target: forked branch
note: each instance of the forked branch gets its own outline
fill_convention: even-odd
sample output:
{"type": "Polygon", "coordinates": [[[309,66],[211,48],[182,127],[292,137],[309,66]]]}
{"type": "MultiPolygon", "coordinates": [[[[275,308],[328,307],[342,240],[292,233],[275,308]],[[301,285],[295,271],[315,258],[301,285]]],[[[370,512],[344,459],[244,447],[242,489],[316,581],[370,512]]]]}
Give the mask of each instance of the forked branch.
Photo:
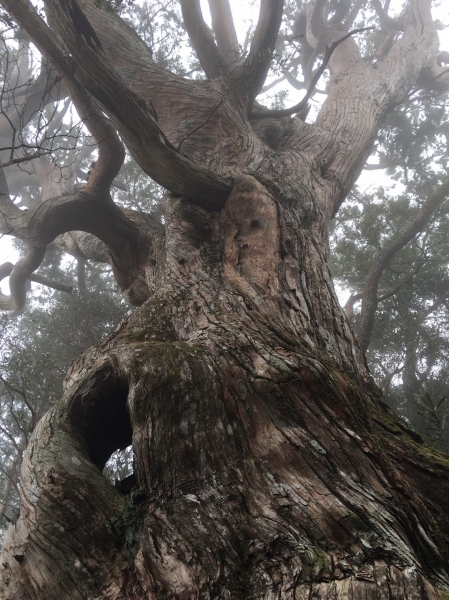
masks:
{"type": "MultiPolygon", "coordinates": [[[[29,281],[34,282],[53,289],[67,293],[71,294],[73,291],[73,287],[53,280],[43,276],[34,273],[29,276],[29,281]]],[[[14,264],[8,262],[0,265],[0,281],[5,278],[10,276],[14,268],[14,264]]]]}
{"type": "Polygon", "coordinates": [[[367,27],[353,30],[334,42],[328,47],[326,46],[324,57],[322,63],[314,75],[310,85],[303,99],[298,103],[292,107],[285,109],[258,111],[253,111],[251,118],[263,119],[266,118],[279,118],[289,116],[296,113],[300,114],[307,109],[308,102],[315,92],[316,86],[318,82],[325,70],[336,48],[343,42],[353,35],[366,31],[374,29],[374,27],[367,27]]]}
{"type": "Polygon", "coordinates": [[[11,292],[10,296],[0,295],[0,309],[18,311],[24,307],[26,302],[26,283],[32,274],[40,265],[45,255],[46,247],[39,247],[35,248],[30,248],[22,259],[18,261],[10,273],[9,282],[11,292]]]}
{"type": "Polygon", "coordinates": [[[385,29],[390,30],[402,31],[404,27],[403,19],[397,19],[393,18],[388,15],[388,11],[383,7],[380,0],[371,0],[374,8],[379,18],[381,24],[385,29]]]}

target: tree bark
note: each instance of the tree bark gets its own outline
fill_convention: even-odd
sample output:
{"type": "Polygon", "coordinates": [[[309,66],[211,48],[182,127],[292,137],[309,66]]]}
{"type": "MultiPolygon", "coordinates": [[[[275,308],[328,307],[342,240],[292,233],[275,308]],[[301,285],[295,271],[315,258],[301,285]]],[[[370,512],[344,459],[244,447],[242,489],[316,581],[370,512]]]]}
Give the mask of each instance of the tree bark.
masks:
{"type": "Polygon", "coordinates": [[[309,222],[306,229],[293,210],[282,208],[254,177],[239,177],[223,213],[211,213],[178,199],[168,198],[165,230],[148,265],[148,277],[158,280],[158,291],[99,346],[87,352],[70,368],[64,398],[39,424],[28,449],[22,473],[22,514],[17,524],[8,531],[2,556],[2,598],[155,598],[301,598],[312,592],[321,598],[372,594],[376,597],[435,597],[429,579],[443,588],[447,582],[449,489],[447,462],[397,421],[370,379],[364,361],[334,295],[318,226],[309,222]],[[100,473],[112,452],[133,442],[136,488],[124,497],[100,473]]]}
{"type": "MultiPolygon", "coordinates": [[[[76,30],[74,2],[48,0],[49,20],[57,33],[50,43],[44,22],[35,27],[35,42],[49,54],[62,37],[77,65],[76,78],[109,115],[141,167],[175,193],[167,197],[163,227],[148,227],[144,236],[129,216],[116,214],[108,201],[94,195],[52,200],[35,215],[80,209],[93,211],[89,227],[78,212],[75,226],[101,238],[121,265],[131,264],[127,290],[143,289],[145,302],[102,343],[84,353],[68,371],[63,399],[37,424],[22,467],[22,515],[5,537],[0,592],[4,600],[115,599],[219,599],[394,598],[433,599],[449,587],[449,462],[396,419],[369,375],[365,361],[336,298],[328,265],[328,225],[364,164],[381,119],[416,82],[438,52],[428,1],[410,1],[404,34],[375,69],[363,61],[353,39],[348,38],[332,53],[329,95],[315,125],[289,119],[278,143],[270,145],[251,127],[249,107],[267,67],[261,62],[243,86],[238,78],[192,81],[166,75],[114,14],[100,12],[90,0],[82,3],[93,29],[76,30]],[[124,496],[101,473],[113,451],[133,444],[135,488],[124,496]],[[112,231],[124,231],[121,255],[112,231]],[[104,224],[100,219],[102,202],[108,212],[104,224]],[[139,233],[138,252],[131,249],[139,233]]],[[[259,52],[269,52],[275,38],[269,15],[279,17],[279,3],[264,2],[248,68],[259,52]]],[[[343,33],[324,26],[320,14],[324,1],[311,3],[308,43],[334,43],[343,33]]],[[[32,31],[34,20],[24,0],[2,0],[12,14],[32,31]]],[[[65,77],[75,77],[67,66],[65,77]]]]}

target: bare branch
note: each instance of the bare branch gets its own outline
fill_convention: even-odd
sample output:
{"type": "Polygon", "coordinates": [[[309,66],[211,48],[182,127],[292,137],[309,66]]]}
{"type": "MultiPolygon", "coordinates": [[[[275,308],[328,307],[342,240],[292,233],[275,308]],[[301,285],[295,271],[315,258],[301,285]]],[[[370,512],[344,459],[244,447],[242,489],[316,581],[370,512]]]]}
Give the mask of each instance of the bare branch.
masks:
{"type": "Polygon", "coordinates": [[[37,269],[41,263],[45,255],[46,247],[39,247],[29,249],[25,256],[19,261],[15,265],[10,275],[10,286],[11,296],[0,295],[0,310],[20,311],[25,306],[26,300],[26,283],[35,269],[37,269]]]}
{"type": "Polygon", "coordinates": [[[92,171],[85,189],[86,192],[93,192],[108,191],[114,180],[118,174],[125,158],[125,151],[122,143],[115,130],[111,125],[108,119],[97,110],[88,94],[85,91],[83,87],[73,80],[66,80],[66,87],[73,101],[78,113],[89,131],[97,142],[99,154],[98,159],[93,165],[92,171]]]}
{"type": "Polygon", "coordinates": [[[78,287],[79,291],[82,295],[87,292],[87,288],[85,276],[85,269],[86,261],[82,258],[78,258],[76,264],[76,268],[78,287]]]}
{"type": "Polygon", "coordinates": [[[387,10],[386,11],[379,0],[371,0],[374,7],[379,18],[381,24],[385,29],[389,30],[393,30],[402,31],[404,27],[403,20],[393,18],[389,16],[387,10]]]}
{"type": "Polygon", "coordinates": [[[221,76],[227,73],[226,62],[218,48],[209,29],[206,24],[203,17],[199,0],[180,0],[183,18],[186,29],[194,49],[203,68],[208,78],[213,79],[221,76]]]}
{"type": "MultiPolygon", "coordinates": [[[[44,286],[71,294],[73,291],[73,287],[52,280],[40,275],[36,274],[31,274],[28,279],[30,281],[44,285],[44,286]]],[[[14,266],[12,263],[7,262],[0,266],[0,281],[7,277],[13,272],[14,266]]]]}
{"type": "Polygon", "coordinates": [[[0,137],[11,135],[13,126],[17,128],[29,122],[31,118],[47,104],[54,101],[63,99],[67,95],[60,78],[56,74],[47,61],[43,61],[40,74],[35,81],[30,81],[22,88],[21,92],[14,90],[14,99],[13,106],[3,114],[9,118],[3,119],[0,125],[0,137]]]}
{"type": "Polygon", "coordinates": [[[70,285],[66,285],[52,280],[35,273],[32,275],[30,275],[29,280],[35,283],[40,283],[40,284],[58,291],[60,292],[64,292],[67,294],[71,294],[73,291],[73,287],[70,285]]]}
{"type": "Polygon", "coordinates": [[[238,41],[229,0],[208,0],[212,21],[212,26],[215,34],[216,42],[224,64],[233,68],[238,64],[240,58],[238,41]]]}
{"type": "Polygon", "coordinates": [[[270,67],[283,13],[284,0],[261,0],[259,18],[248,55],[244,62],[243,67],[245,74],[245,86],[247,91],[249,103],[249,113],[256,97],[262,88],[268,73],[270,67]]]}
{"type": "Polygon", "coordinates": [[[356,294],[352,294],[347,301],[343,308],[344,308],[345,314],[349,322],[351,322],[353,317],[355,303],[363,298],[363,294],[362,293],[358,293],[356,294]]]}
{"type": "Polygon", "coordinates": [[[307,41],[314,47],[318,46],[319,42],[326,32],[326,25],[325,10],[328,0],[316,0],[307,5],[308,18],[307,21],[307,41]]]}
{"type": "Polygon", "coordinates": [[[77,77],[82,78],[82,84],[108,112],[134,157],[143,170],[163,186],[178,195],[194,199],[209,209],[216,209],[222,206],[231,188],[231,181],[194,162],[179,152],[168,141],[155,120],[154,113],[141,98],[127,87],[113,66],[96,45],[89,45],[83,35],[76,30],[70,16],[70,6],[74,3],[67,0],[57,2],[49,1],[58,17],[56,21],[61,29],[60,33],[69,47],[78,65],[77,75],[72,71],[71,63],[58,45],[56,38],[31,5],[28,0],[4,0],[5,5],[13,16],[28,32],[42,52],[51,56],[70,81],[77,82],[77,77]]]}
{"type": "Polygon", "coordinates": [[[12,222],[21,215],[21,211],[11,200],[3,167],[0,167],[0,233],[6,233],[8,234],[12,232],[14,228],[12,222]]]}
{"type": "Polygon", "coordinates": [[[345,21],[343,25],[343,29],[347,30],[351,28],[366,0],[357,0],[345,21]]]}
{"type": "Polygon", "coordinates": [[[8,471],[4,471],[6,478],[6,480],[3,492],[3,498],[0,504],[0,516],[2,517],[10,523],[14,523],[6,514],[7,509],[10,508],[9,501],[10,495],[13,487],[17,488],[18,472],[22,459],[22,453],[26,444],[26,437],[22,435],[22,440],[19,449],[17,449],[15,457],[9,466],[8,471]]]}
{"type": "Polygon", "coordinates": [[[18,164],[25,163],[45,155],[51,154],[51,150],[38,150],[29,154],[25,154],[24,156],[12,159],[8,161],[0,163],[0,168],[6,168],[6,167],[18,164]]]}
{"type": "Polygon", "coordinates": [[[70,294],[74,293],[73,292],[73,287],[52,280],[40,275],[36,274],[32,274],[29,278],[30,281],[37,283],[50,288],[70,294]]]}
{"type": "MultiPolygon", "coordinates": [[[[351,295],[348,299],[343,308],[344,308],[345,314],[349,322],[351,322],[353,318],[354,310],[354,306],[356,302],[363,299],[363,293],[357,293],[351,295]]],[[[390,294],[386,294],[381,298],[378,299],[378,302],[387,297],[394,294],[399,290],[395,290],[390,294]]],[[[386,292],[386,290],[378,290],[377,293],[380,294],[386,292]]]]}
{"type": "Polygon", "coordinates": [[[291,115],[297,113],[302,113],[307,107],[307,103],[314,93],[317,84],[321,76],[325,70],[333,53],[337,47],[351,36],[365,31],[374,29],[374,27],[367,27],[354,30],[348,33],[333,43],[330,47],[326,47],[324,58],[322,63],[314,75],[304,98],[298,103],[292,107],[284,109],[261,111],[257,112],[255,111],[251,114],[251,118],[279,118],[291,115]]]}

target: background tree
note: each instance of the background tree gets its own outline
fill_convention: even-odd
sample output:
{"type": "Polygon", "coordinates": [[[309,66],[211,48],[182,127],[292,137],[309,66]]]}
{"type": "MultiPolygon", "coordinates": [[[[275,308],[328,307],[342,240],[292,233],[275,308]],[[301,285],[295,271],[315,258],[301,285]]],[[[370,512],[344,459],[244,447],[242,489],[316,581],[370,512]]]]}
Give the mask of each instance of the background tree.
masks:
{"type": "MultiPolygon", "coordinates": [[[[81,295],[75,291],[72,295],[58,292],[40,293],[21,317],[12,319],[4,315],[2,319],[0,379],[0,403],[2,414],[0,429],[0,470],[1,526],[6,527],[8,522],[16,521],[19,510],[19,473],[25,447],[37,422],[61,396],[62,390],[61,382],[69,365],[84,349],[101,340],[126,313],[125,307],[111,288],[97,270],[88,268],[87,283],[94,292],[81,295]]],[[[64,274],[59,268],[58,280],[76,275],[73,268],[69,264],[64,274]]],[[[116,475],[110,465],[110,476],[113,481],[116,475]]],[[[55,265],[51,264],[51,271],[55,274],[55,265]]]]}
{"type": "MultiPolygon", "coordinates": [[[[378,135],[377,146],[378,163],[366,165],[371,169],[379,169],[381,164],[388,165],[389,176],[402,188],[400,194],[387,192],[382,188],[361,195],[356,189],[337,218],[333,236],[333,272],[342,285],[353,292],[346,304],[346,313],[354,323],[361,346],[365,350],[374,376],[392,404],[418,431],[429,435],[428,427],[434,428],[425,418],[430,416],[419,399],[429,395],[437,400],[446,395],[447,383],[447,238],[448,234],[446,190],[447,156],[445,137],[447,116],[437,100],[430,101],[427,95],[416,94],[412,102],[390,114],[387,127],[378,135]]],[[[447,410],[443,401],[441,411],[447,410]]]]}
{"type": "MultiPolygon", "coordinates": [[[[2,210],[4,232],[22,239],[26,252],[10,273],[11,296],[2,300],[4,309],[23,309],[27,282],[42,262],[48,246],[55,243],[82,257],[109,262],[121,291],[138,308],[105,340],[76,359],[66,378],[64,396],[35,427],[22,465],[21,516],[4,538],[2,588],[4,598],[70,597],[145,598],[290,598],[359,595],[431,597],[448,587],[448,468],[446,459],[394,416],[374,384],[334,293],[328,265],[328,228],[364,165],[379,129],[394,107],[407,101],[416,87],[433,94],[445,91],[449,77],[442,64],[430,0],[410,0],[396,17],[389,15],[388,5],[344,2],[313,1],[296,12],[274,0],[265,0],[246,55],[239,49],[228,3],[211,2],[212,30],[204,23],[198,2],[182,0],[182,19],[206,78],[169,71],[154,58],[146,40],[114,12],[92,1],[47,0],[45,20],[27,0],[3,0],[2,4],[41,51],[60,95],[44,104],[58,103],[66,92],[99,149],[84,187],[71,186],[27,211],[18,210],[3,185],[2,210]],[[144,172],[170,191],[161,216],[117,207],[109,193],[126,157],[121,139],[144,172]],[[281,28],[280,48],[298,44],[285,64],[276,59],[283,76],[296,78],[300,64],[307,93],[294,107],[269,110],[256,101],[268,74],[281,28]],[[133,443],[134,476],[116,490],[101,473],[112,452],[133,443]],[[329,69],[326,100],[316,116],[305,124],[306,103],[325,64],[329,69]],[[354,25],[362,35],[357,44],[349,31],[354,25]],[[365,31],[372,18],[378,29],[365,31]]],[[[415,236],[440,206],[448,183],[434,180],[415,218],[415,236]]],[[[380,266],[368,280],[375,294],[364,294],[364,303],[377,298],[380,266]]],[[[63,181],[75,182],[76,171],[63,181]]]]}

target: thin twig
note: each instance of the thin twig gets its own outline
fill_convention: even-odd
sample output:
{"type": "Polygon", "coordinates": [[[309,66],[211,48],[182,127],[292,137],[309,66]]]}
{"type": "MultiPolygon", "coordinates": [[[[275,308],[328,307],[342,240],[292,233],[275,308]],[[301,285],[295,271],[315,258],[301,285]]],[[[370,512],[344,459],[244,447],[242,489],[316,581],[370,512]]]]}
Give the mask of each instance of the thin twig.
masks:
{"type": "Polygon", "coordinates": [[[0,163],[0,168],[4,168],[13,165],[31,161],[42,156],[50,154],[51,150],[47,151],[39,150],[23,157],[12,159],[4,163],[0,163]]]}

